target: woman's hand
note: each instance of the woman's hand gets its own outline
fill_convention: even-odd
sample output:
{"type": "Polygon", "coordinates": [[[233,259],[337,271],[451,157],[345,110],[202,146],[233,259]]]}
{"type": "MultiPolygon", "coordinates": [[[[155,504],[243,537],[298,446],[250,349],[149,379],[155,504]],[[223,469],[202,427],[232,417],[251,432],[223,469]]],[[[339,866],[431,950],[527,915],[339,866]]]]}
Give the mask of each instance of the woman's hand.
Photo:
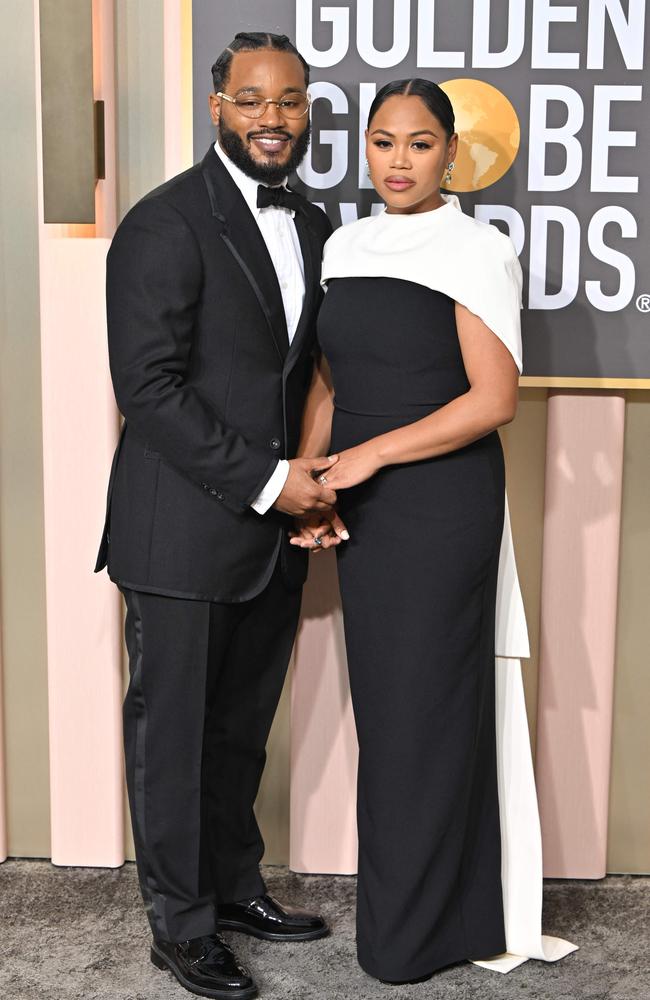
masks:
{"type": "Polygon", "coordinates": [[[326,515],[314,515],[296,520],[296,530],[290,533],[290,544],[317,552],[323,549],[338,545],[342,541],[347,541],[350,536],[342,520],[334,510],[326,515]]]}
{"type": "Polygon", "coordinates": [[[320,484],[333,490],[346,489],[360,484],[369,479],[378,472],[383,465],[371,440],[360,445],[340,452],[338,461],[335,467],[326,470],[316,479],[320,484]]]}

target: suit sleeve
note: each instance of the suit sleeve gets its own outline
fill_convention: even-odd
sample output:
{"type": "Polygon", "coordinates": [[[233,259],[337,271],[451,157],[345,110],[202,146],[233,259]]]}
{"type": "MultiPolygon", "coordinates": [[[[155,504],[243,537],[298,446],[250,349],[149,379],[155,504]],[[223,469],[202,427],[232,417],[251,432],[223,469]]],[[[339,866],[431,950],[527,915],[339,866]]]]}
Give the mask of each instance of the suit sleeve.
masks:
{"type": "Polygon", "coordinates": [[[202,285],[202,258],[194,236],[180,212],[158,199],[147,199],[134,207],[119,227],[109,252],[107,264],[107,313],[110,368],[118,406],[130,426],[152,448],[211,495],[236,511],[247,508],[271,475],[278,460],[265,449],[250,443],[241,433],[223,423],[208,399],[187,382],[195,321],[202,285]]]}

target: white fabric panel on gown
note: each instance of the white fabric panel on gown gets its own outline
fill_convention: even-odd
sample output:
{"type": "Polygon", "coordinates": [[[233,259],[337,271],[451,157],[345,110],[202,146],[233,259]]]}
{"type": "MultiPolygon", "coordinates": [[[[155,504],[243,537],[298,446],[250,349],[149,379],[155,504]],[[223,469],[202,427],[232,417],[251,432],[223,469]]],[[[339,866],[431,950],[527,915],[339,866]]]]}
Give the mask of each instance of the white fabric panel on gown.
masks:
{"type": "MultiPolygon", "coordinates": [[[[442,195],[446,204],[432,211],[411,215],[380,213],[339,228],[325,245],[321,282],[326,288],[328,279],[339,277],[389,277],[418,283],[449,296],[475,313],[505,343],[521,373],[523,367],[520,322],[522,273],[512,241],[495,227],[465,216],[455,195],[442,195]]],[[[543,878],[541,832],[520,661],[530,655],[525,613],[517,573],[507,499],[506,499],[497,588],[495,636],[497,766],[502,847],[502,882],[507,952],[473,964],[505,974],[531,958],[554,962],[579,948],[566,940],[541,934],[543,878]]]]}
{"type": "Polygon", "coordinates": [[[562,939],[543,935],[541,929],[543,877],[541,832],[525,702],[520,658],[529,656],[528,636],[522,598],[517,575],[507,499],[500,556],[497,592],[496,642],[496,711],[497,763],[502,851],[502,883],[507,952],[488,960],[476,961],[476,965],[505,974],[531,958],[555,962],[576,950],[577,946],[562,939]]]}

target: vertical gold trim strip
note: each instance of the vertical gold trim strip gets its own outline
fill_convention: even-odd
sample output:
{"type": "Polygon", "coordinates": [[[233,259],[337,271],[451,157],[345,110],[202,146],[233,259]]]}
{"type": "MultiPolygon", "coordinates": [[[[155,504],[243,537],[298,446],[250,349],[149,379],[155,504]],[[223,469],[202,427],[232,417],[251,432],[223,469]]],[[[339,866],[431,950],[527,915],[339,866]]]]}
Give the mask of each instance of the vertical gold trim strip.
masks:
{"type": "Polygon", "coordinates": [[[519,381],[520,387],[578,388],[587,389],[650,389],[650,378],[587,377],[589,378],[553,376],[522,376],[519,381]]]}

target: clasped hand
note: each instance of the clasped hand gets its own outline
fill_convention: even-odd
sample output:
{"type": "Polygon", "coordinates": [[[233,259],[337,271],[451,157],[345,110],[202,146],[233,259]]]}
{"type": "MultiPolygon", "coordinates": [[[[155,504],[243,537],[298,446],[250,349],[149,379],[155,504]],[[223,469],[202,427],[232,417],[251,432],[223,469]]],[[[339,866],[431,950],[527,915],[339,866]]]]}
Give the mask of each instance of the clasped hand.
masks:
{"type": "MultiPolygon", "coordinates": [[[[313,469],[312,474],[321,485],[331,490],[347,489],[360,484],[373,476],[379,469],[381,465],[375,453],[366,443],[343,451],[339,454],[328,459],[329,465],[325,468],[313,469]]],[[[332,505],[329,510],[323,509],[298,517],[295,532],[290,532],[290,544],[316,551],[338,545],[342,541],[347,541],[350,537],[345,525],[332,505]]],[[[322,459],[314,459],[311,464],[321,463],[322,459]]]]}

